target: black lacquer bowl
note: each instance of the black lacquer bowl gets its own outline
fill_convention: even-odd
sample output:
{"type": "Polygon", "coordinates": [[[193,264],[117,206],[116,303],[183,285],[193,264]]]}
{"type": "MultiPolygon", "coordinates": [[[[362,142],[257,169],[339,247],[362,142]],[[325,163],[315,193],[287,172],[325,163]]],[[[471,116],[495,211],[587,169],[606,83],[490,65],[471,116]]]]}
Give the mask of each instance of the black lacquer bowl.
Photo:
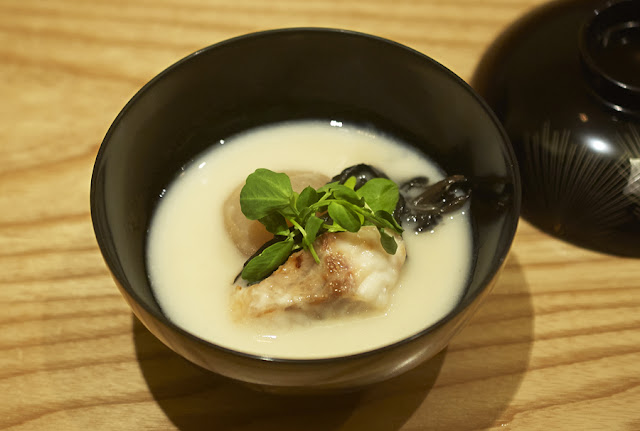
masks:
{"type": "Polygon", "coordinates": [[[518,158],[523,188],[522,216],[550,234],[581,246],[617,255],[640,257],[640,0],[564,0],[545,4],[518,20],[498,38],[483,57],[472,80],[472,85],[489,104],[505,127],[518,158]]]}
{"type": "MultiPolygon", "coordinates": [[[[441,351],[465,322],[492,286],[510,248],[519,216],[520,188],[517,166],[506,135],[492,113],[470,87],[444,67],[420,53],[384,39],[345,31],[322,29],[286,29],[247,35],[207,47],[174,64],[143,87],[119,114],[104,139],[95,164],[91,187],[91,212],[97,241],[113,277],[135,314],[154,335],[179,354],[208,370],[269,390],[302,391],[349,389],[386,379],[410,369],[441,351]],[[440,163],[447,172],[467,175],[473,187],[470,212],[473,217],[475,262],[463,300],[440,321],[409,338],[373,351],[344,357],[310,360],[288,360],[254,356],[226,349],[192,335],[168,320],[155,300],[145,269],[146,232],[160,193],[182,167],[208,147],[234,133],[271,122],[307,118],[333,119],[355,124],[365,122],[404,139],[440,163]]],[[[229,281],[222,279],[220,289],[229,281]]]]}

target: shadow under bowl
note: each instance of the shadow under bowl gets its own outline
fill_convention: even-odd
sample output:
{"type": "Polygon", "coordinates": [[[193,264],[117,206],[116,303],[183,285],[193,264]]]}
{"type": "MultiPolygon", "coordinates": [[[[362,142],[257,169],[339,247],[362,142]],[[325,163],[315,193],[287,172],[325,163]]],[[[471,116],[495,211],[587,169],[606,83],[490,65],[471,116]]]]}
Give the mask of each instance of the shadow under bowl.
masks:
{"type": "Polygon", "coordinates": [[[97,156],[91,184],[91,214],[99,247],[119,289],[140,321],[167,346],[201,367],[266,390],[296,392],[351,389],[390,378],[412,368],[441,351],[490,290],[510,248],[517,224],[520,205],[520,182],[515,158],[505,133],[491,111],[466,83],[437,62],[405,46],[378,37],[341,30],[311,28],[274,30],[242,36],[200,50],[169,67],[143,87],[122,110],[107,133],[97,156]],[[372,351],[338,358],[295,360],[260,357],[226,349],[192,335],[169,320],[156,302],[146,271],[146,240],[150,221],[160,195],[181,168],[215,142],[252,127],[285,120],[332,119],[374,127],[406,141],[438,163],[448,173],[464,174],[472,184],[471,214],[474,235],[473,246],[474,263],[463,298],[453,310],[435,324],[406,339],[372,351]]]}

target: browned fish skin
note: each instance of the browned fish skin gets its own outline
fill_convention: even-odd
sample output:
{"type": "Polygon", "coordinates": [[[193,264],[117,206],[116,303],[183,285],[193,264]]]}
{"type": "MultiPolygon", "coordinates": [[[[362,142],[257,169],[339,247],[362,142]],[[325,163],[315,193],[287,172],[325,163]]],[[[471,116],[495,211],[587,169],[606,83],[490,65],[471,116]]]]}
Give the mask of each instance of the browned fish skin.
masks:
{"type": "Polygon", "coordinates": [[[288,260],[266,279],[249,287],[236,286],[232,294],[232,310],[235,318],[239,320],[290,311],[302,312],[309,317],[323,318],[360,311],[385,308],[389,302],[391,292],[397,283],[400,269],[404,262],[406,255],[403,240],[397,235],[398,249],[395,255],[388,255],[380,245],[379,234],[374,227],[365,227],[356,233],[328,233],[321,236],[314,245],[321,263],[316,263],[309,251],[299,251],[291,255],[288,260]]]}

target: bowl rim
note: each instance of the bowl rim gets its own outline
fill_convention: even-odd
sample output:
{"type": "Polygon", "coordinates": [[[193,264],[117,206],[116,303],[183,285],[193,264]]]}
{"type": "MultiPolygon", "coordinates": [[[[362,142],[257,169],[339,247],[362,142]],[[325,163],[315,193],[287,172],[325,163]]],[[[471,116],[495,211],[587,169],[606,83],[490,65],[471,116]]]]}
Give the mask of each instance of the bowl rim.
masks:
{"type": "Polygon", "coordinates": [[[516,157],[507,134],[494,112],[479,94],[465,81],[449,69],[434,59],[408,46],[383,37],[361,32],[339,28],[321,27],[287,27],[258,31],[232,37],[199,49],[171,64],[142,86],[129,100],[114,119],[100,145],[93,168],[90,189],[90,206],[93,229],[103,258],[116,282],[144,311],[163,324],[194,342],[219,351],[253,361],[303,365],[316,365],[328,363],[353,361],[396,349],[428,334],[449,322],[472,304],[478,296],[491,287],[492,280],[496,277],[512,246],[518,224],[521,204],[521,180],[516,157]],[[505,155],[507,171],[513,179],[514,188],[513,199],[513,209],[516,216],[505,221],[505,227],[501,232],[504,237],[503,246],[495,250],[498,257],[489,267],[488,273],[480,282],[482,287],[472,294],[460,301],[446,314],[436,321],[413,334],[391,343],[368,350],[345,355],[309,358],[286,358],[267,356],[245,352],[226,347],[204,339],[186,330],[161,313],[150,307],[146,303],[126,281],[118,278],[111,269],[113,265],[105,252],[107,242],[102,235],[95,215],[97,211],[95,198],[97,185],[97,176],[104,154],[112,136],[125,115],[139,99],[161,80],[186,63],[201,55],[244,40],[289,33],[309,34],[314,33],[342,34],[388,45],[405,51],[428,63],[462,87],[480,106],[487,115],[502,138],[501,146],[505,155]]]}

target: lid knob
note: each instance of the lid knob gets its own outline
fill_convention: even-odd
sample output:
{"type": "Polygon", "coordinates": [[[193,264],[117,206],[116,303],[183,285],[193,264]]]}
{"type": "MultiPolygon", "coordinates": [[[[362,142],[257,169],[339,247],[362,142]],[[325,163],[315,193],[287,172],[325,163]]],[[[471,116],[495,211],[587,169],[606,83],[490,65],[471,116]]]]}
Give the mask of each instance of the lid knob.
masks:
{"type": "Polygon", "coordinates": [[[636,116],[640,116],[640,0],[614,0],[606,3],[600,8],[595,10],[591,18],[586,21],[581,30],[579,42],[580,54],[584,70],[592,92],[599,100],[615,110],[636,116]]]}

